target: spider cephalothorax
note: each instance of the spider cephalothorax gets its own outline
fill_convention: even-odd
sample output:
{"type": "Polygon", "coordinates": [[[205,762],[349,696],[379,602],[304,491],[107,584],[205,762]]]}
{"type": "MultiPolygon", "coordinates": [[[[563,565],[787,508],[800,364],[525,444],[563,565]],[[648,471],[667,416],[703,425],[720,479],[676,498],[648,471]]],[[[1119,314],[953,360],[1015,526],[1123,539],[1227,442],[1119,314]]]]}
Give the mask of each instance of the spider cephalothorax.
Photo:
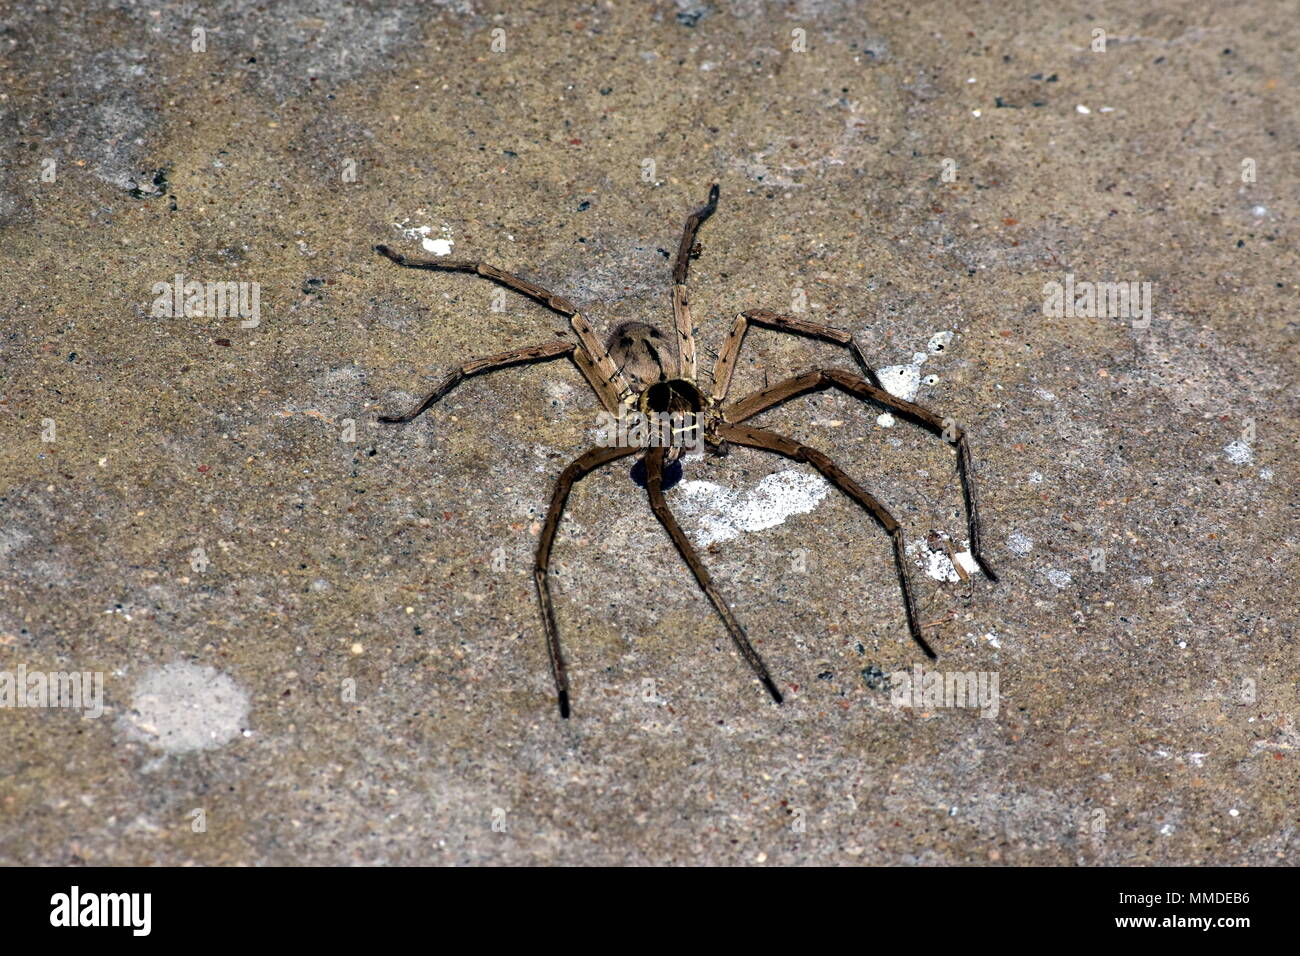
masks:
{"type": "Polygon", "coordinates": [[[908,579],[902,527],[882,504],[821,452],[778,434],[743,424],[758,414],[804,394],[831,388],[890,410],[953,444],[966,509],[971,555],[991,581],[997,577],[983,556],[969,445],[964,431],[956,422],[887,392],[847,332],[796,317],[756,310],[737,315],[717,355],[707,396],[698,383],[693,324],[686,281],[690,260],[700,253],[695,238],[700,225],[717,209],[718,187],[713,185],[706,205],[687,218],[673,268],[674,341],[650,324],[633,321],[618,325],[603,344],[572,303],[540,286],[485,263],[459,260],[412,260],[381,245],[375,249],[402,267],[474,273],[529,297],[569,319],[574,338],[512,350],[462,365],[406,415],[379,417],[383,423],[407,423],[432,406],[467,377],[510,366],[569,357],[587,381],[610,419],[625,420],[631,411],[668,427],[631,432],[641,437],[629,441],[625,430],[613,429],[620,439],[592,448],[569,464],[558,478],[539,540],[534,574],[561,715],[569,717],[569,683],[551,599],[548,574],[554,539],[573,483],[612,461],[637,455],[652,509],[718,614],[736,646],[772,698],[779,704],[784,699],[669,508],[663,493],[672,481],[664,476],[685,448],[695,447],[701,437],[709,450],[722,451],[727,442],[768,451],[809,465],[868,512],[890,538],[908,626],[913,639],[930,658],[936,657],[922,634],[908,579]],[[861,375],[834,368],[813,369],[728,402],[731,379],[746,333],[751,325],[839,344],[849,351],[861,375]]]}

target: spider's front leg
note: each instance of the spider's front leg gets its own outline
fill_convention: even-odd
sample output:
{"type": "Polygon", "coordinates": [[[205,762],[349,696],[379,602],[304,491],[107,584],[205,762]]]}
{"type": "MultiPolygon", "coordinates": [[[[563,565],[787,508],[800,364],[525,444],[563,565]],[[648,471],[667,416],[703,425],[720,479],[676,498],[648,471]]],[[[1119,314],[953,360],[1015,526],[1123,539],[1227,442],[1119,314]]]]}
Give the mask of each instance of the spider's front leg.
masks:
{"type": "Polygon", "coordinates": [[[515,349],[466,363],[452,373],[432,392],[408,413],[400,415],[380,415],[377,421],[387,424],[403,424],[413,420],[443,398],[466,378],[511,366],[551,360],[575,353],[576,346],[573,342],[558,341],[551,343],[515,349]]]}
{"type": "Polygon", "coordinates": [[[706,205],[695,211],[689,216],[684,226],[673,270],[673,305],[675,325],[677,336],[677,366],[679,375],[694,381],[697,374],[693,320],[691,314],[687,278],[690,259],[696,253],[696,236],[701,225],[716,211],[719,197],[719,187],[714,183],[710,188],[706,205]]]}
{"type": "Polygon", "coordinates": [[[375,251],[402,267],[422,270],[471,273],[481,276],[530,298],[567,317],[576,314],[576,307],[567,299],[516,275],[486,263],[476,261],[443,259],[433,260],[408,257],[382,244],[375,246],[375,251]]]}
{"type": "MultiPolygon", "coordinates": [[[[608,412],[617,413],[620,403],[630,392],[627,382],[612,362],[587,321],[569,300],[543,287],[487,263],[467,260],[433,260],[408,257],[383,245],[377,245],[374,250],[400,266],[414,269],[475,274],[526,296],[568,319],[579,344],[573,353],[573,360],[608,412]]],[[[512,352],[479,361],[484,362],[506,359],[502,364],[518,364],[508,360],[512,352]]],[[[449,391],[458,381],[450,381],[444,384],[449,391]]],[[[431,396],[430,405],[446,394],[431,396]]],[[[412,418],[429,406],[425,405],[415,411],[412,418]]],[[[411,420],[388,417],[389,422],[411,420]]]]}
{"type": "Polygon", "coordinates": [[[783,315],[764,310],[750,310],[737,315],[719,353],[713,372],[712,400],[716,405],[724,401],[729,390],[736,363],[749,327],[755,325],[777,331],[834,343],[846,347],[867,380],[878,388],[881,383],[849,332],[792,316],[783,315]]]}

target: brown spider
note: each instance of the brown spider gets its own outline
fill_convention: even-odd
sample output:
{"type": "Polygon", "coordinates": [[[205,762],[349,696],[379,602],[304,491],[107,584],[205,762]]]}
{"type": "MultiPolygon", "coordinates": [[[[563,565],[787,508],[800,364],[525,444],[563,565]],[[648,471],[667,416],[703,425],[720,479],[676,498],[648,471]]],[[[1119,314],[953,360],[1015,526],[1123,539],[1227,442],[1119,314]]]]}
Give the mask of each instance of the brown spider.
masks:
{"type": "Polygon", "coordinates": [[[833,387],[859,399],[880,404],[955,444],[973,558],[992,581],[998,578],[983,556],[969,447],[964,431],[953,421],[886,392],[848,332],[768,311],[745,311],[736,317],[711,374],[711,391],[707,395],[698,387],[694,334],[686,282],[689,261],[700,252],[694,238],[700,226],[716,209],[719,192],[717,184],[711,186],[707,204],[687,218],[673,269],[673,307],[676,331],[676,346],[670,350],[658,328],[634,321],[616,327],[604,345],[571,302],[537,285],[485,263],[459,260],[415,260],[379,244],[376,251],[407,268],[474,273],[529,297],[568,318],[576,338],[511,350],[464,364],[404,416],[380,416],[380,423],[408,423],[436,403],[466,378],[505,367],[570,357],[611,416],[636,408],[645,415],[686,415],[696,425],[671,432],[669,441],[650,448],[637,444],[592,448],[568,465],[558,478],[538,544],[534,574],[561,716],[570,716],[568,681],[548,584],[548,570],[554,539],[573,483],[612,461],[641,453],[650,506],[722,620],[736,646],[772,698],[780,705],[783,697],[667,505],[663,492],[665,467],[701,437],[710,452],[724,455],[727,442],[773,452],[810,465],[868,512],[892,539],[896,569],[911,636],[930,659],[937,657],[923,637],[908,580],[902,528],[884,506],[821,452],[778,434],[742,424],[757,415],[794,397],[833,387]],[[859,368],[862,376],[836,369],[814,369],[725,404],[740,349],[751,324],[846,346],[859,368]]]}

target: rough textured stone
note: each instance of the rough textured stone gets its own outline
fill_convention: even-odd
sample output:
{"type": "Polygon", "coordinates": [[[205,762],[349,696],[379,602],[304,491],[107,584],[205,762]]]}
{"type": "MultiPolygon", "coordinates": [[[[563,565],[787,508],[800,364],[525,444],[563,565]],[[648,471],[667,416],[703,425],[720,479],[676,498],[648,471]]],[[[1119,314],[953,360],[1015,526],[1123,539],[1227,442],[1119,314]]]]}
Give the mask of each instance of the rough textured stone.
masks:
{"type": "MultiPolygon", "coordinates": [[[[98,721],[58,708],[0,710],[0,863],[1297,863],[1296,446],[1296,82],[1294,51],[1269,4],[1134,3],[996,12],[985,5],[713,2],[589,5],[559,16],[549,4],[295,2],[206,4],[30,4],[0,21],[0,137],[0,669],[103,672],[107,710],[98,721]],[[801,466],[748,451],[686,464],[688,484],[668,492],[692,535],[728,526],[704,557],[788,697],[777,708],[752,678],[619,465],[578,486],[554,556],[557,612],[574,678],[574,719],[557,718],[529,568],[554,475],[591,443],[596,405],[573,368],[554,363],[473,380],[411,426],[376,426],[463,360],[556,337],[563,320],[475,278],[403,271],[371,252],[376,241],[419,255],[423,239],[518,272],[578,302],[600,331],[630,317],[670,324],[669,263],[685,217],[717,180],[723,196],[691,273],[702,343],[715,351],[736,311],[808,303],[805,317],[852,329],[868,356],[971,431],[995,584],[955,573],[943,540],[964,549],[961,498],[944,443],[835,393],[812,396],[761,420],[825,450],[890,506],[906,527],[919,603],[942,670],[996,673],[1002,698],[995,718],[967,709],[894,707],[890,677],[915,666],[884,535],[835,492],[775,523],[726,520],[726,508],[761,499],[763,478],[801,466]],[[245,726],[206,749],[162,750],[130,728],[137,687],[175,667],[249,699],[245,726]],[[1152,282],[1151,323],[1044,315],[1045,283],[1076,280],[1152,282]],[[151,316],[155,283],[189,279],[259,283],[261,321],[151,316]]],[[[736,375],[736,393],[817,364],[853,365],[836,347],[755,332],[736,375]]]]}

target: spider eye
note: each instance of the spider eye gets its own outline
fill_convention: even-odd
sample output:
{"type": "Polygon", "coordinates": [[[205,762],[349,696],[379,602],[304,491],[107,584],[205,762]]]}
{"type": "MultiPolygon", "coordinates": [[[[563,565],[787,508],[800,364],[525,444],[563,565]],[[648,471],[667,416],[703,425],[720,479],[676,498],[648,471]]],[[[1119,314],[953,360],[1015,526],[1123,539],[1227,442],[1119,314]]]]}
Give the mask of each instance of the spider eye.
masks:
{"type": "Polygon", "coordinates": [[[633,344],[632,340],[629,336],[625,335],[620,339],[620,345],[625,348],[629,347],[633,344]]]}
{"type": "Polygon", "coordinates": [[[653,338],[658,339],[662,337],[660,332],[656,329],[651,328],[650,332],[650,336],[653,338]]]}

